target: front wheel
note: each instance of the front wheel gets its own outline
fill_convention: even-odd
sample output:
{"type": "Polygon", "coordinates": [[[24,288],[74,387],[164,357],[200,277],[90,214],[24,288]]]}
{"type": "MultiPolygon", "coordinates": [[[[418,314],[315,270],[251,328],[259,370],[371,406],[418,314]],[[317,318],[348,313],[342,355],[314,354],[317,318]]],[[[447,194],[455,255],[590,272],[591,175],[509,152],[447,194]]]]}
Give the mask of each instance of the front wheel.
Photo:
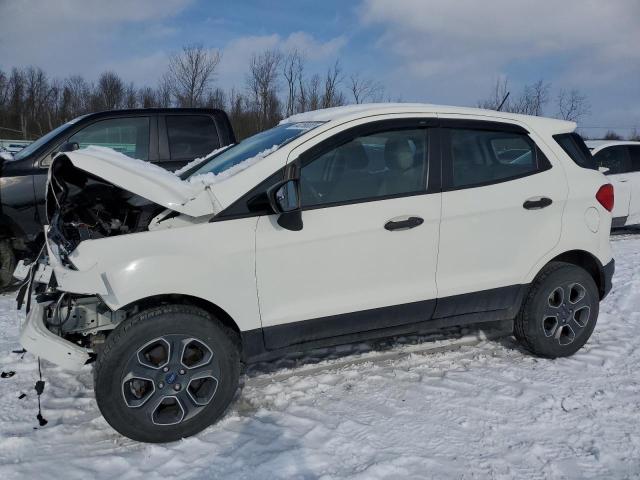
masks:
{"type": "Polygon", "coordinates": [[[120,433],[134,440],[157,443],[173,441],[193,435],[213,423],[222,415],[234,396],[238,383],[240,367],[238,350],[229,331],[206,312],[196,307],[181,305],[171,305],[150,309],[122,322],[111,334],[97,360],[94,372],[95,394],[99,409],[109,424],[120,433]]]}
{"type": "Polygon", "coordinates": [[[575,265],[562,262],[551,262],[534,280],[520,311],[514,322],[514,334],[524,347],[539,356],[554,358],[572,355],[580,349],[590,337],[595,327],[599,312],[599,296],[598,289],[591,275],[583,269],[575,265]]]}

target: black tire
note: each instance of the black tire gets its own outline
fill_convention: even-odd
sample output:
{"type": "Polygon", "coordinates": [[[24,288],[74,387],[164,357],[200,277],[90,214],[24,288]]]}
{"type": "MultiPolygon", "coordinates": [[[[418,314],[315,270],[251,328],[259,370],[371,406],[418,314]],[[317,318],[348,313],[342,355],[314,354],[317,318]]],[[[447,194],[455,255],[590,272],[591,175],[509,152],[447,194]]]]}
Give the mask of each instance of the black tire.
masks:
{"type": "Polygon", "coordinates": [[[13,273],[16,267],[16,257],[10,240],[0,240],[0,289],[6,288],[14,282],[13,273]]]}
{"type": "Polygon", "coordinates": [[[220,418],[232,400],[237,389],[240,369],[237,335],[199,307],[182,305],[166,305],[146,310],[122,322],[109,336],[96,361],[94,372],[94,387],[98,407],[109,424],[121,434],[137,441],[156,443],[170,442],[196,434],[220,418]]]}
{"type": "Polygon", "coordinates": [[[526,349],[541,357],[553,358],[573,355],[586,343],[595,328],[599,311],[599,291],[591,275],[585,270],[575,265],[562,262],[552,262],[541,271],[532,284],[514,323],[514,333],[516,337],[526,349]]]}

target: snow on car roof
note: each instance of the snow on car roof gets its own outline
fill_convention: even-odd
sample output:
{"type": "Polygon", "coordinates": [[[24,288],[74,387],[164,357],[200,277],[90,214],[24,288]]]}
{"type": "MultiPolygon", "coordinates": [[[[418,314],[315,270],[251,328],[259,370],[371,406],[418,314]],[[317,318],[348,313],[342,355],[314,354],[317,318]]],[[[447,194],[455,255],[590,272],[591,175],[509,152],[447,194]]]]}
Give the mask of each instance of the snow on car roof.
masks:
{"type": "Polygon", "coordinates": [[[503,120],[519,122],[538,128],[558,133],[573,132],[577,126],[575,122],[562,120],[481,109],[477,108],[415,103],[373,103],[367,104],[350,105],[323,109],[297,114],[284,119],[279,123],[345,121],[374,115],[411,113],[453,115],[471,115],[485,117],[489,120],[503,120]]]}

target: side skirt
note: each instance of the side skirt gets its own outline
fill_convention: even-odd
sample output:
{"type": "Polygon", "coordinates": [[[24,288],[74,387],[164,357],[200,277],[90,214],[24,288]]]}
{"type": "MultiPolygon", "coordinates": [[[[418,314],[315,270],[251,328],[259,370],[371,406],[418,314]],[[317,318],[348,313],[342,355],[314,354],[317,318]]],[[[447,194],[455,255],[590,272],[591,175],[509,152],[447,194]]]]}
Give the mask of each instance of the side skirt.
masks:
{"type": "Polygon", "coordinates": [[[242,332],[243,362],[250,363],[273,360],[289,353],[309,351],[314,349],[410,334],[424,334],[446,328],[498,321],[513,320],[517,314],[528,285],[518,285],[440,299],[382,308],[339,315],[250,330],[242,332]]]}

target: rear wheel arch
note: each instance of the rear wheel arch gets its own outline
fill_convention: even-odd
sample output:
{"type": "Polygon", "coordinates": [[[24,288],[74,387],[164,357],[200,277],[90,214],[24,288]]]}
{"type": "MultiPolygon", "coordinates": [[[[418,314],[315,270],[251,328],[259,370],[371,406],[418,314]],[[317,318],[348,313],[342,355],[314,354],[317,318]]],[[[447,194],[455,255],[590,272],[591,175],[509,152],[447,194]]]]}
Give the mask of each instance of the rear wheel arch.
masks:
{"type": "Polygon", "coordinates": [[[541,270],[542,272],[551,262],[562,262],[571,264],[584,269],[590,274],[597,286],[601,300],[604,296],[605,292],[605,282],[603,264],[592,254],[583,250],[571,250],[558,255],[547,262],[541,270]]]}

